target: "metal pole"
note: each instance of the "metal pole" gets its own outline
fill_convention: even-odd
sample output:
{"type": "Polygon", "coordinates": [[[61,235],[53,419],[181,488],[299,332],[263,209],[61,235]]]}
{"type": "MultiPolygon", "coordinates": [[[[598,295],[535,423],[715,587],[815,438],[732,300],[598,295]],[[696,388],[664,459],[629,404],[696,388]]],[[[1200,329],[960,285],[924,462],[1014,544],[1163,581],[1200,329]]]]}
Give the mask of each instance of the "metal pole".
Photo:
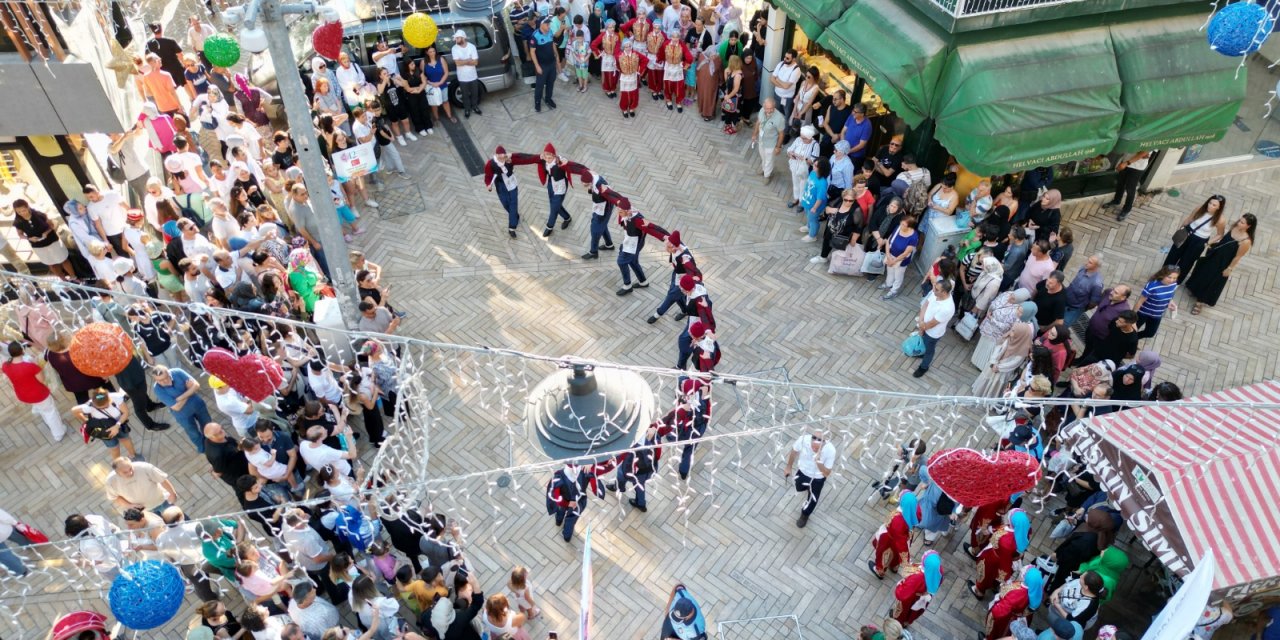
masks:
{"type": "Polygon", "coordinates": [[[289,132],[296,149],[310,197],[312,213],[316,216],[320,232],[317,240],[325,251],[325,256],[333,286],[338,293],[339,303],[346,328],[355,326],[357,306],[359,301],[355,279],[347,256],[348,248],[342,234],[338,216],[329,193],[324,162],[320,154],[310,115],[311,111],[301,79],[296,69],[296,62],[280,0],[262,0],[259,20],[268,38],[268,48],[276,74],[278,88],[289,124],[289,132]]]}

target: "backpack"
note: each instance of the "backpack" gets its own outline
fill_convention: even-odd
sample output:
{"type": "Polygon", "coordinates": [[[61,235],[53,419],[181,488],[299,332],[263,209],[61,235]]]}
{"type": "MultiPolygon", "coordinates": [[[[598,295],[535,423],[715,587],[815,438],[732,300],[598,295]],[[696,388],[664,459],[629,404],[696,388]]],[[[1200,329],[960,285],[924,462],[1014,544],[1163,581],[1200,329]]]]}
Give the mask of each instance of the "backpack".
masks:
{"type": "Polygon", "coordinates": [[[334,528],[335,533],[340,536],[356,551],[365,552],[368,548],[379,536],[381,523],[368,519],[355,505],[347,505],[340,508],[337,512],[334,528]]]}
{"type": "Polygon", "coordinates": [[[903,196],[903,201],[906,211],[918,217],[924,212],[928,202],[929,191],[923,180],[917,180],[908,187],[903,196]]]}

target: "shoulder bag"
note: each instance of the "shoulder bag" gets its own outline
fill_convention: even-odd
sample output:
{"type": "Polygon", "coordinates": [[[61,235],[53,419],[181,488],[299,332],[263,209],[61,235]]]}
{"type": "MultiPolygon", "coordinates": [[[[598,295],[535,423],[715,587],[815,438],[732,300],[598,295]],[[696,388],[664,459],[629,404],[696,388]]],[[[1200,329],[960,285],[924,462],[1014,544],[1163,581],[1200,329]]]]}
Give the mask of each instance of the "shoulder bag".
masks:
{"type": "Polygon", "coordinates": [[[1212,216],[1200,224],[1193,228],[1189,224],[1184,226],[1176,231],[1172,238],[1172,243],[1175,248],[1181,248],[1193,233],[1212,221],[1212,216]]]}

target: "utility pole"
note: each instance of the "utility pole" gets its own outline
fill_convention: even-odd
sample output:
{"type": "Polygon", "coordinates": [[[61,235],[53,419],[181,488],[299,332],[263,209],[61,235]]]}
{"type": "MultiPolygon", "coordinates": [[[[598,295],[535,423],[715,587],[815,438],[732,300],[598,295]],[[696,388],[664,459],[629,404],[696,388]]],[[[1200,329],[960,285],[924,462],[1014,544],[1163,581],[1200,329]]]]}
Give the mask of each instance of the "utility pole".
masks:
{"type": "Polygon", "coordinates": [[[289,124],[289,132],[296,150],[320,233],[318,239],[324,251],[333,286],[337,292],[342,315],[347,328],[355,327],[359,300],[356,282],[347,256],[348,247],[342,233],[338,216],[330,196],[324,164],[310,117],[310,110],[301,78],[298,73],[285,19],[288,14],[317,13],[316,2],[289,4],[274,0],[253,0],[260,3],[258,20],[265,32],[280,94],[289,124]]]}

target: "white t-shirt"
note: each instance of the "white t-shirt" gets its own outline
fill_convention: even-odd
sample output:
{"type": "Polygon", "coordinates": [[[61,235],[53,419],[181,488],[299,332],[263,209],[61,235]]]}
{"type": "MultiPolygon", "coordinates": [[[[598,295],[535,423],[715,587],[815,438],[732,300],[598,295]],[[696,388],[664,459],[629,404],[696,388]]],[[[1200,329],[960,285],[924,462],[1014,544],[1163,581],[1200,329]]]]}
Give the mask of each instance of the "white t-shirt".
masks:
{"type": "MultiPolygon", "coordinates": [[[[346,69],[340,64],[336,65],[334,72],[338,83],[348,104],[361,104],[358,90],[366,81],[363,71],[354,63],[346,69]]],[[[379,60],[390,59],[394,64],[397,54],[390,54],[385,58],[379,60]]]]}
{"type": "Polygon", "coordinates": [[[198,528],[198,523],[190,522],[181,522],[170,527],[161,532],[156,541],[156,546],[170,561],[180,565],[201,565],[205,560],[202,549],[202,541],[198,528]]]}
{"type": "Polygon", "coordinates": [[[774,89],[776,96],[781,99],[786,99],[793,98],[796,92],[797,85],[801,72],[797,64],[787,65],[779,63],[773,72],[773,76],[780,82],[787,83],[792,83],[790,88],[784,88],[775,86],[774,89]]]}
{"type": "Polygon", "coordinates": [[[1135,159],[1129,162],[1128,168],[1140,171],[1144,171],[1148,168],[1150,160],[1150,156],[1146,156],[1141,158],[1135,159]]]}
{"type": "Polygon", "coordinates": [[[664,33],[670,32],[671,30],[679,27],[680,23],[680,12],[675,3],[671,3],[664,10],[661,17],[662,28],[664,33]]]}
{"type": "MultiPolygon", "coordinates": [[[[378,67],[387,70],[389,74],[394,76],[400,74],[398,63],[400,55],[398,52],[389,52],[379,58],[374,64],[378,67]]],[[[354,104],[358,104],[363,101],[358,100],[354,104]]]]}
{"type": "Polygon", "coordinates": [[[121,235],[126,225],[126,211],[122,208],[123,201],[120,195],[114,192],[101,192],[101,199],[97,202],[90,202],[86,200],[86,207],[89,211],[91,217],[99,219],[107,236],[121,235]]]}
{"type": "Polygon", "coordinates": [[[477,67],[473,65],[456,65],[457,61],[462,60],[473,60],[478,61],[478,53],[476,48],[472,43],[468,42],[464,45],[454,45],[451,51],[457,73],[458,81],[463,82],[474,81],[478,79],[477,67]]]}
{"type": "Polygon", "coordinates": [[[254,434],[254,428],[259,418],[258,413],[249,402],[234,390],[229,390],[225,393],[215,395],[215,402],[219,409],[227,414],[240,437],[247,437],[254,434]]]}
{"type": "Polygon", "coordinates": [[[337,383],[331,371],[325,369],[318,374],[311,372],[308,367],[307,374],[307,382],[317,396],[332,403],[340,403],[342,399],[342,392],[341,388],[337,383]]]}
{"type": "Polygon", "coordinates": [[[300,454],[307,466],[317,471],[326,466],[332,465],[336,471],[344,475],[349,474],[351,469],[349,462],[345,459],[345,452],[333,448],[323,444],[317,444],[309,442],[304,442],[299,446],[300,454]]]}
{"type": "Polygon", "coordinates": [[[279,482],[286,479],[288,472],[288,467],[276,459],[273,452],[263,447],[259,447],[255,453],[245,452],[246,460],[260,475],[269,480],[279,482]]]}
{"type": "Polygon", "coordinates": [[[793,447],[793,451],[798,453],[797,469],[806,476],[816,479],[825,477],[818,468],[817,463],[819,459],[824,467],[829,469],[833,468],[836,457],[836,452],[834,447],[829,441],[825,441],[822,445],[819,452],[815,454],[811,445],[812,434],[806,434],[799,437],[793,447]]]}
{"type": "Polygon", "coordinates": [[[937,324],[924,331],[931,338],[939,339],[945,335],[948,323],[955,313],[954,296],[949,296],[944,300],[939,300],[930,292],[926,302],[927,306],[923,319],[925,323],[931,320],[937,320],[937,324]]]}
{"type": "Polygon", "coordinates": [[[327,561],[317,561],[313,559],[325,554],[328,550],[328,546],[316,531],[309,526],[304,525],[297,528],[287,528],[283,531],[282,536],[285,544],[294,560],[307,571],[318,571],[327,567],[327,561]]]}

